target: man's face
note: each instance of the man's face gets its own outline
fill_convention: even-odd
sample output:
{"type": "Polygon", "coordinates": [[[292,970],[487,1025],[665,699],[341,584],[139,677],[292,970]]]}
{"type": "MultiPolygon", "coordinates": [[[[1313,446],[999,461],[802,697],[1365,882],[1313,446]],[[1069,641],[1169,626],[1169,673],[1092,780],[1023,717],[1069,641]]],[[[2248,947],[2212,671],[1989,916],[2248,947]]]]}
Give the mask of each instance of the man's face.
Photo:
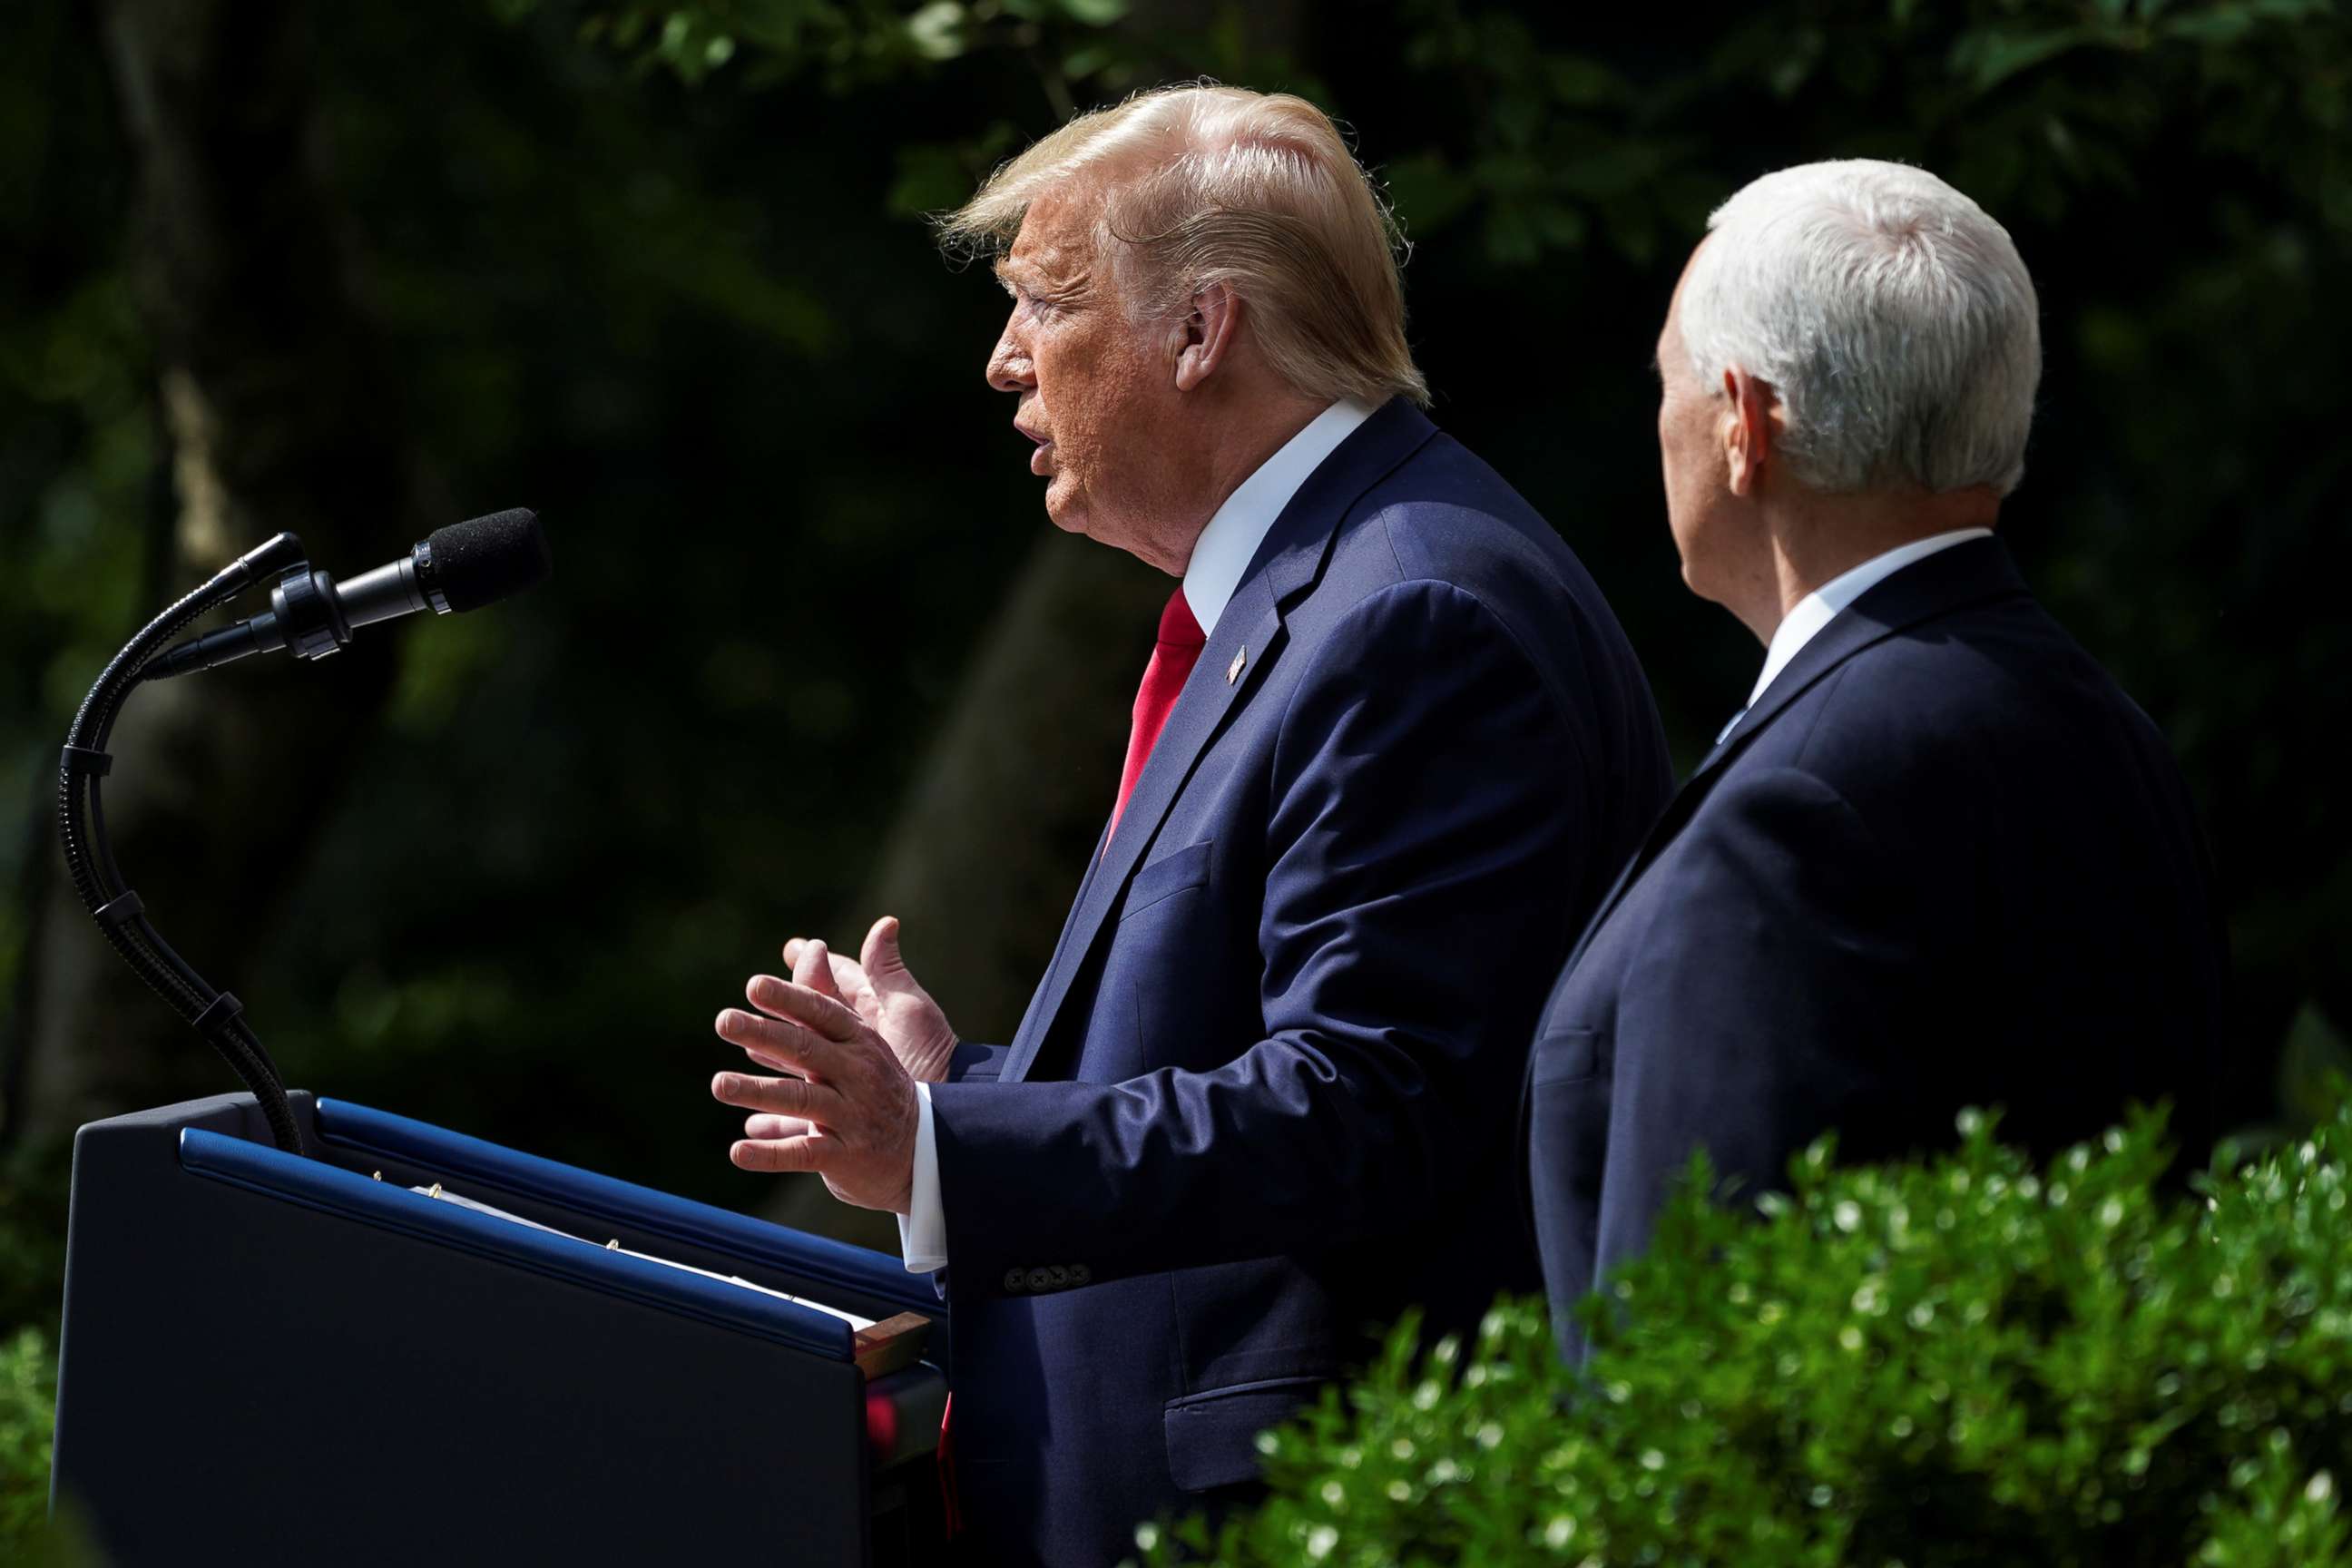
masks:
{"type": "Polygon", "coordinates": [[[1095,254],[1092,199],[1078,192],[1051,196],[1031,205],[1016,240],[996,270],[1014,303],[988,363],[989,384],[1018,396],[1014,426],[1036,445],[1030,460],[1032,472],[1048,479],[1045,507],[1055,525],[1152,558],[1154,536],[1165,531],[1174,488],[1170,447],[1181,427],[1169,334],[1132,323],[1106,260],[1095,254]]]}
{"type": "Polygon", "coordinates": [[[1708,385],[1693,367],[1679,323],[1683,285],[1678,282],[1656,349],[1656,366],[1661,385],[1658,431],[1670,529],[1682,562],[1685,583],[1703,598],[1724,600],[1727,572],[1736,571],[1745,508],[1732,491],[1726,438],[1730,405],[1719,388],[1708,385]]]}

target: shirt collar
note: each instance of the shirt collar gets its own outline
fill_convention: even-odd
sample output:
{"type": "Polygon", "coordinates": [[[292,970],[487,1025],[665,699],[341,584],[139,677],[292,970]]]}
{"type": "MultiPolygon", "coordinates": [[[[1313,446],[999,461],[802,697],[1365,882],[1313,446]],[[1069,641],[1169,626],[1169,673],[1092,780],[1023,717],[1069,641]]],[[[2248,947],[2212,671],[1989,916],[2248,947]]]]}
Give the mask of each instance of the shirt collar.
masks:
{"type": "Polygon", "coordinates": [[[1242,482],[1217,510],[1196,541],[1181,583],[1186,602],[1205,635],[1212,632],[1269,530],[1298,489],[1341,442],[1375,411],[1369,405],[1343,399],[1329,405],[1242,482]]]}
{"type": "Polygon", "coordinates": [[[1990,529],[1973,528],[1930,536],[1888,551],[1844,573],[1809,593],[1788,613],[1771,637],[1765,664],[1748,701],[1751,709],[1772,681],[1816,635],[1853,601],[1895,572],[1949,548],[1972,540],[1991,537],[1990,529]]]}

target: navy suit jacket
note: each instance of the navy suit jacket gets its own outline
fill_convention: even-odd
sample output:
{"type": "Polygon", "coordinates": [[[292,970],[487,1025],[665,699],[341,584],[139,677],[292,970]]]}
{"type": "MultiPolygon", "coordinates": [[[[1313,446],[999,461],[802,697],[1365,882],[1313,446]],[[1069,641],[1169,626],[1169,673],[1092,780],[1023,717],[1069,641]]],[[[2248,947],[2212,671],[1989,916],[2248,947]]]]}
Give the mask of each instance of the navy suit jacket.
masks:
{"type": "Polygon", "coordinates": [[[1448,1328],[1472,1324],[1499,1289],[1534,1285],[1516,1193],[1515,1113],[1528,1038],[1553,974],[1590,910],[1665,798],[1672,778],[1654,704],[1633,653],[1599,591],[1555,531],[1490,469],[1402,401],[1370,416],[1309,478],[1276,521],[1208,640],[1119,822],[1082,886],[1052,963],[1011,1047],[965,1047],[933,1098],[956,1352],[954,1443],[962,1509],[981,1559],[1105,1564],[1131,1551],[1138,1522],[1227,1500],[1257,1472],[1253,1438],[1365,1355],[1368,1335],[1418,1303],[1448,1328]]]}
{"type": "Polygon", "coordinates": [[[1998,539],[1954,545],[1878,583],[1808,642],[1680,792],[1603,905],[1549,1001],[1530,1063],[1530,1161],[1543,1270],[1563,1354],[1582,1352],[1571,1310],[1606,1270],[1643,1247],[1666,1194],[1696,1145],[1747,1191],[1783,1185],[1790,1157],[1834,1129],[1842,1159],[1891,1158],[1951,1142],[1961,1107],[2001,1107],[2004,1137],[2044,1154],[2108,1126],[2130,1100],[2174,1100],[2176,1133],[2200,1156],[2210,1080],[2222,1037],[2225,964],[2206,857],[2185,786],[2162,736],[2095,662],[2030,596],[1998,539]]]}

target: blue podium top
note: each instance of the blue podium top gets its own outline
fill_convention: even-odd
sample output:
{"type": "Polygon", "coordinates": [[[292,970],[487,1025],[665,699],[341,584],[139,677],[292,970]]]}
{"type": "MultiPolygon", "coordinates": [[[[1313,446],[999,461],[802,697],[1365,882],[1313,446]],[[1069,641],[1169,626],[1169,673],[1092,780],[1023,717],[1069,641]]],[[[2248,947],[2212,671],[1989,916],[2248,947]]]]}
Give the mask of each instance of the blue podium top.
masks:
{"type": "MultiPolygon", "coordinates": [[[[853,1329],[847,1321],[798,1302],[562,1234],[443,1202],[323,1160],[300,1158],[245,1139],[192,1127],[179,1133],[180,1163],[191,1173],[325,1211],[842,1361],[853,1357],[853,1329]]],[[[579,1222],[598,1222],[616,1232],[671,1238],[790,1279],[795,1291],[823,1300],[842,1294],[936,1315],[940,1307],[927,1278],[908,1274],[897,1259],[348,1102],[320,1100],[315,1111],[319,1141],[340,1153],[430,1172],[456,1185],[470,1182],[558,1208],[579,1222]]]]}

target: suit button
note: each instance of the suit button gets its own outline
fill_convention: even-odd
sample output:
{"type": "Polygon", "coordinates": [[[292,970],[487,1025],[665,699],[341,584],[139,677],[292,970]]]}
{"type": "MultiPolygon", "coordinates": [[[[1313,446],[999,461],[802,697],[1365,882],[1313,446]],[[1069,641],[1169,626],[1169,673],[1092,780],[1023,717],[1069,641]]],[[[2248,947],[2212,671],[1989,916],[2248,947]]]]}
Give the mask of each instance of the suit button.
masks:
{"type": "Polygon", "coordinates": [[[1070,1285],[1070,1271],[1066,1266],[1052,1266],[1048,1271],[1050,1287],[1056,1289],[1065,1289],[1070,1285]]]}
{"type": "Polygon", "coordinates": [[[1081,1264],[1068,1267],[1069,1284],[1075,1287],[1087,1285],[1090,1282],[1091,1275],[1088,1266],[1081,1264]]]}
{"type": "Polygon", "coordinates": [[[1008,1271],[1004,1279],[1004,1288],[1008,1292],[1018,1293],[1024,1289],[1027,1278],[1026,1272],[1019,1268],[1015,1268],[1008,1271]]]}
{"type": "Polygon", "coordinates": [[[1041,1291],[1048,1288],[1050,1281],[1050,1275],[1047,1269],[1042,1267],[1029,1270],[1026,1277],[1027,1289],[1033,1291],[1041,1291]]]}

